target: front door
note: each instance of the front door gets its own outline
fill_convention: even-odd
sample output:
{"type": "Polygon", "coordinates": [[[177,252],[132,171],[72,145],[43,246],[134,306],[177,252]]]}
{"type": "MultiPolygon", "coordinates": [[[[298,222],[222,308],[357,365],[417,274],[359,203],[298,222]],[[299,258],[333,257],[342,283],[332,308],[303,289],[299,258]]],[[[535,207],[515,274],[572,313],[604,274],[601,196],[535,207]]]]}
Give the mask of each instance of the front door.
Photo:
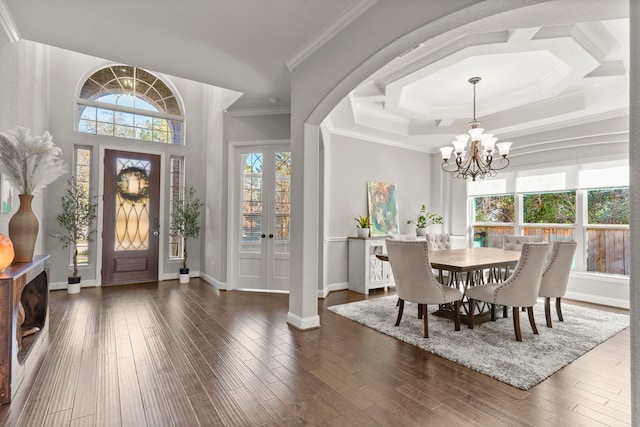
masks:
{"type": "Polygon", "coordinates": [[[104,179],[103,244],[102,285],[155,281],[158,279],[159,234],[160,156],[155,155],[112,150],[105,150],[104,179]]]}
{"type": "Polygon", "coordinates": [[[274,145],[265,147],[238,147],[236,161],[240,171],[236,181],[236,225],[235,233],[237,252],[237,266],[234,287],[238,289],[255,289],[281,291],[289,291],[290,249],[289,222],[290,218],[291,155],[287,146],[274,145]]]}

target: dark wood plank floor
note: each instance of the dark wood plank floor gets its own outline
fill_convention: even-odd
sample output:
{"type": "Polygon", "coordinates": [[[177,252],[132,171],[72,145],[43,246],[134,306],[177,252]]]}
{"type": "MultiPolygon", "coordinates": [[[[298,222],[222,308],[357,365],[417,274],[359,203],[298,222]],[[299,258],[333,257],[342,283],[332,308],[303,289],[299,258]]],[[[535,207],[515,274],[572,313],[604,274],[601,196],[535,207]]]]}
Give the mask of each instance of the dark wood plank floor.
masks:
{"type": "Polygon", "coordinates": [[[286,325],[288,295],[219,291],[196,278],[188,285],[179,285],[176,281],[83,290],[79,295],[68,296],[63,290],[50,293],[50,349],[43,358],[42,367],[35,378],[27,378],[13,402],[0,408],[0,424],[10,426],[284,426],[294,425],[323,426],[617,426],[630,425],[629,338],[628,328],[529,391],[522,391],[323,310],[326,306],[362,299],[362,295],[347,291],[335,292],[319,303],[322,328],[302,333],[286,325]]]}

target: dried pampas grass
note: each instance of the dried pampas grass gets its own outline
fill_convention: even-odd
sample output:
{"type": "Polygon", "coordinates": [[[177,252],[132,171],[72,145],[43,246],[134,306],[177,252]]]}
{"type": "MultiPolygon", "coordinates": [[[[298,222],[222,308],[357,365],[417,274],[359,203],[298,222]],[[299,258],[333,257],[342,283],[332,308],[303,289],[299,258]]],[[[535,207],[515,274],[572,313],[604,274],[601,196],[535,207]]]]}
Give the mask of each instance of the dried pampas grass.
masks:
{"type": "Polygon", "coordinates": [[[31,194],[43,188],[67,172],[67,166],[61,158],[62,150],[54,144],[51,134],[47,132],[40,136],[33,135],[32,130],[16,126],[13,130],[0,133],[0,171],[21,194],[31,194]]]}

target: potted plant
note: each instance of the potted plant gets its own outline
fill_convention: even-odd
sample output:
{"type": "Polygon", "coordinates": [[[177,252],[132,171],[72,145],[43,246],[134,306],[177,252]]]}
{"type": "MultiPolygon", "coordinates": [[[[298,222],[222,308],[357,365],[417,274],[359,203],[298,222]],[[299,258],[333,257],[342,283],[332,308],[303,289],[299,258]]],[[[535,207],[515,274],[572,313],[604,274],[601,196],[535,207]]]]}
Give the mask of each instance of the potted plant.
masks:
{"type": "Polygon", "coordinates": [[[75,177],[71,177],[67,182],[66,192],[62,197],[61,201],[62,211],[56,218],[59,225],[64,231],[51,235],[61,241],[64,249],[72,245],[74,250],[72,259],[73,265],[73,271],[72,275],[68,277],[68,294],[74,294],[80,292],[80,286],[81,278],[78,274],[77,260],[78,256],[78,244],[85,244],[93,241],[93,235],[96,231],[95,224],[95,220],[97,213],[97,203],[94,198],[90,198],[88,188],[83,185],[78,183],[75,177]]]}
{"type": "Polygon", "coordinates": [[[195,197],[195,190],[193,186],[185,188],[183,196],[174,200],[171,224],[171,231],[173,235],[183,238],[183,263],[180,269],[180,283],[188,283],[190,278],[187,263],[188,252],[187,251],[187,240],[190,238],[199,238],[201,223],[201,209],[203,205],[199,198],[195,197]]]}
{"type": "Polygon", "coordinates": [[[357,224],[357,237],[360,238],[365,238],[369,236],[370,226],[370,215],[362,216],[358,215],[360,216],[354,218],[357,224]]]}
{"type": "Polygon", "coordinates": [[[413,220],[408,220],[406,224],[416,224],[416,233],[418,236],[422,236],[426,235],[426,231],[427,227],[433,224],[443,224],[443,219],[440,215],[427,211],[425,204],[422,204],[418,214],[415,221],[413,220]]]}

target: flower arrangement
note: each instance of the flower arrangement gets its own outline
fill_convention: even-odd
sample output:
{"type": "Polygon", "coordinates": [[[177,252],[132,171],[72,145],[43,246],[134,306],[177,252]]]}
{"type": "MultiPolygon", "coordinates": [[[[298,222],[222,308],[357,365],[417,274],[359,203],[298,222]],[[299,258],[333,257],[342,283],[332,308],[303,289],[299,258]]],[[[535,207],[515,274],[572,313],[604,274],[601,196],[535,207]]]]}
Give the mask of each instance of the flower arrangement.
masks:
{"type": "MultiPolygon", "coordinates": [[[[418,214],[416,218],[415,223],[417,228],[425,228],[430,225],[437,224],[443,224],[443,220],[442,216],[431,212],[427,212],[425,204],[422,204],[418,214]]],[[[415,222],[412,220],[408,220],[406,224],[412,224],[415,222]]]]}
{"type": "Polygon", "coordinates": [[[40,136],[33,135],[30,129],[16,126],[13,130],[0,133],[0,165],[2,172],[12,185],[21,194],[31,195],[43,188],[67,172],[67,167],[61,157],[62,153],[61,149],[54,144],[51,134],[47,132],[40,136]]]}

